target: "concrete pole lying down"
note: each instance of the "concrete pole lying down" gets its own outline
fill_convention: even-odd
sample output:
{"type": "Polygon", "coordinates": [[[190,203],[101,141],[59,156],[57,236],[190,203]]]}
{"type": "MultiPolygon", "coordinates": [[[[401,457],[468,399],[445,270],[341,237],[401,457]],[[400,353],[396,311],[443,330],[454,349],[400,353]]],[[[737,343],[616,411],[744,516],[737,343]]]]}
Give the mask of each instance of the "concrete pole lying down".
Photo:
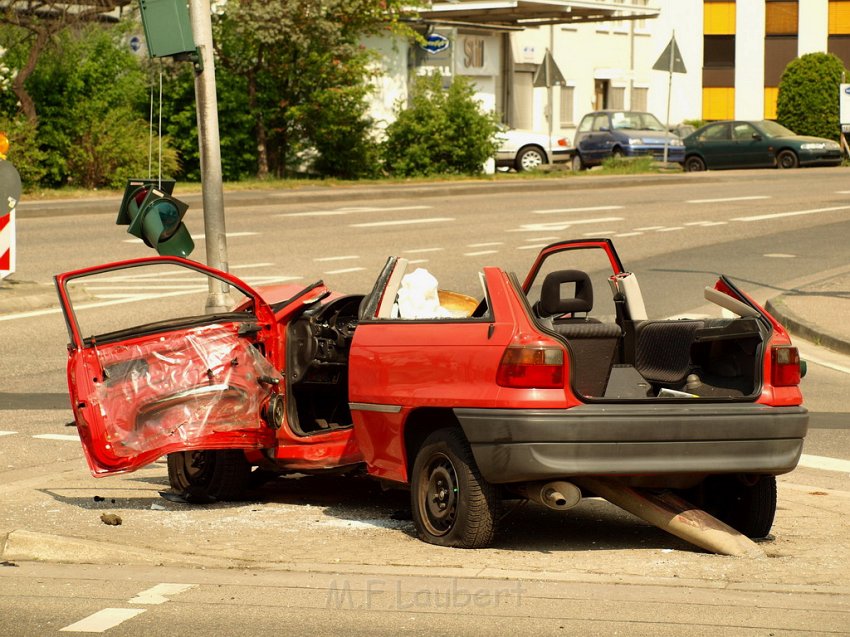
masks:
{"type": "Polygon", "coordinates": [[[724,555],[748,557],[752,558],[765,557],[764,551],[750,539],[736,530],[677,496],[670,493],[658,494],[625,486],[614,479],[585,477],[572,480],[579,486],[599,496],[640,518],[684,540],[708,551],[724,555]]]}

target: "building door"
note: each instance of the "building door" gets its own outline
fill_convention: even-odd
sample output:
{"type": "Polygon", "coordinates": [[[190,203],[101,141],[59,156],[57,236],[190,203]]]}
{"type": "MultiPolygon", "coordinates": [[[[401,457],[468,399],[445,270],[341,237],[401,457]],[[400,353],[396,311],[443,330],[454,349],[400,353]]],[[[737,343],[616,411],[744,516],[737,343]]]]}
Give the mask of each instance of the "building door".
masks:
{"type": "Polygon", "coordinates": [[[600,110],[608,108],[609,80],[605,79],[596,79],[595,83],[594,110],[600,110]]]}
{"type": "Polygon", "coordinates": [[[510,126],[516,129],[533,130],[533,72],[517,71],[513,75],[513,84],[511,96],[512,97],[510,126]]]}

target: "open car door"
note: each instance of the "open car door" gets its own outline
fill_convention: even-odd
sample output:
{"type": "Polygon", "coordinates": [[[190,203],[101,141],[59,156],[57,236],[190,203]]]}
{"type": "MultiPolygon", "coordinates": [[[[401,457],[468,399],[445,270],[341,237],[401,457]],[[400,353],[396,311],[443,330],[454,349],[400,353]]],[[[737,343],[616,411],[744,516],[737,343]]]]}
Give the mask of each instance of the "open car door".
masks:
{"type": "Polygon", "coordinates": [[[103,265],[57,275],[55,281],[70,337],[67,371],[72,410],[90,468],[96,477],[136,470],[167,453],[201,449],[248,449],[274,446],[273,413],[281,407],[282,336],[271,309],[254,290],[234,276],[178,257],[153,257],[103,265]],[[204,304],[210,290],[220,291],[235,309],[214,313],[204,313],[204,304]]]}

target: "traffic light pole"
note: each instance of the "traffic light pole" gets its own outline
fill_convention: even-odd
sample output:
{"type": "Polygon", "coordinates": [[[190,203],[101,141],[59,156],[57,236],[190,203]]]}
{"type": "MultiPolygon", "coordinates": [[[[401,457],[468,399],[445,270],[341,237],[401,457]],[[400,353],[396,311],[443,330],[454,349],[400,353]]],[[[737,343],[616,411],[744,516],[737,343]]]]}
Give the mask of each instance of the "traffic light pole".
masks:
{"type": "MultiPolygon", "coordinates": [[[[207,265],[228,272],[228,264],[224,208],[223,185],[213,49],[210,0],[190,0],[189,7],[192,30],[199,57],[196,67],[195,84],[204,220],[207,265]]],[[[208,314],[229,310],[227,290],[224,284],[210,278],[210,286],[206,306],[208,314]]]]}

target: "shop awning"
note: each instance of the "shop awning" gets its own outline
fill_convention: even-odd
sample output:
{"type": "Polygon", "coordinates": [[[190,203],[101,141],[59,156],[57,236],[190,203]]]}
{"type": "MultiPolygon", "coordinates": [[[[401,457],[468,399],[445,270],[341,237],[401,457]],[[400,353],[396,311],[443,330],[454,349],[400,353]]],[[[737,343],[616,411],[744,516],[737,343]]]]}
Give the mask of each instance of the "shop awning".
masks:
{"type": "Polygon", "coordinates": [[[417,10],[422,19],[430,22],[449,23],[466,23],[479,25],[524,27],[551,24],[596,22],[616,20],[654,19],[659,15],[660,9],[601,0],[473,0],[450,2],[432,2],[428,8],[417,10]]]}

